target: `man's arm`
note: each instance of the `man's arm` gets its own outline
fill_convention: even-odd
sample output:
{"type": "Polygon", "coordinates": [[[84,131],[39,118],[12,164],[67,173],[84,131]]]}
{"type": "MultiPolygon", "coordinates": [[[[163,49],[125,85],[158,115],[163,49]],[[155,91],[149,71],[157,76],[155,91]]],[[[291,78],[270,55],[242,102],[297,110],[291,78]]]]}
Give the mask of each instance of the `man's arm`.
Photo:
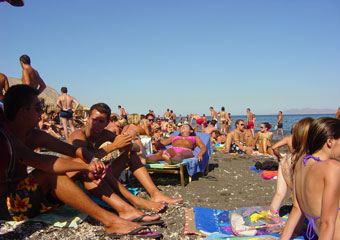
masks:
{"type": "Polygon", "coordinates": [[[62,96],[58,97],[56,104],[61,110],[63,109],[62,106],[61,97],[62,96]]]}
{"type": "Polygon", "coordinates": [[[80,104],[79,103],[74,97],[73,99],[72,99],[75,104],[76,104],[74,110],[72,111],[76,111],[80,104]]]}
{"type": "Polygon", "coordinates": [[[5,76],[4,83],[4,89],[6,93],[9,87],[9,84],[7,76],[5,76]]]}
{"type": "Polygon", "coordinates": [[[340,106],[337,112],[335,117],[336,119],[340,119],[340,106]]]}
{"type": "Polygon", "coordinates": [[[30,133],[26,138],[27,145],[32,149],[35,149],[39,147],[42,147],[61,154],[74,158],[80,158],[84,160],[85,162],[89,162],[93,159],[93,155],[90,152],[83,148],[83,149],[72,145],[62,141],[41,130],[37,129],[33,129],[30,133]]]}
{"type": "Polygon", "coordinates": [[[38,89],[39,93],[41,93],[46,89],[46,85],[43,80],[40,76],[38,72],[36,71],[37,78],[39,85],[38,89]]]}
{"type": "Polygon", "coordinates": [[[205,145],[204,144],[200,138],[201,137],[197,136],[195,138],[197,146],[200,148],[200,152],[196,157],[200,158],[199,159],[199,162],[203,161],[202,160],[203,155],[205,154],[207,150],[206,149],[205,145]]]}

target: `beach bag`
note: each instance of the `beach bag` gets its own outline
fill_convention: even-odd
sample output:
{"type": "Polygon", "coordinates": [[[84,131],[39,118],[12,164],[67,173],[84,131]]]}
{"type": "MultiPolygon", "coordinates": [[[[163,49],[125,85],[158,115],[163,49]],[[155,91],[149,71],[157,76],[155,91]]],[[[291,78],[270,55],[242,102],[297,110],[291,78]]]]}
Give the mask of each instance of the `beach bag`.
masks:
{"type": "Polygon", "coordinates": [[[274,214],[270,212],[269,207],[255,206],[257,207],[246,207],[237,209],[233,211],[230,215],[230,221],[233,233],[237,236],[250,236],[271,234],[276,233],[280,233],[283,229],[285,224],[284,219],[280,218],[278,214],[274,214]]]}

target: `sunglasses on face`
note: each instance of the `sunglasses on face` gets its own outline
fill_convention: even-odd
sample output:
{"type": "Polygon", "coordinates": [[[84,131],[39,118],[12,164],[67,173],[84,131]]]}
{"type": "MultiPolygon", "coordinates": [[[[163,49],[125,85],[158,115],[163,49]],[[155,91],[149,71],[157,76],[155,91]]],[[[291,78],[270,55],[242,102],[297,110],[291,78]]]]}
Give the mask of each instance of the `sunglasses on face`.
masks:
{"type": "Polygon", "coordinates": [[[240,126],[245,126],[245,124],[240,124],[240,126]]]}
{"type": "Polygon", "coordinates": [[[154,121],[154,119],[147,119],[150,121],[154,121]]]}

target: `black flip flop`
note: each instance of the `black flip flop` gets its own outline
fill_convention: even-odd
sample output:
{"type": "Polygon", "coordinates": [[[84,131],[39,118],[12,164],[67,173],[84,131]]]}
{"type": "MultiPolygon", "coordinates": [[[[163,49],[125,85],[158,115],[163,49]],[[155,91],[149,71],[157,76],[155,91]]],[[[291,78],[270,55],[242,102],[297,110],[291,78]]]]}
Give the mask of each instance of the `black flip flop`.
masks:
{"type": "Polygon", "coordinates": [[[141,238],[145,238],[158,239],[162,237],[163,237],[162,233],[158,232],[153,232],[149,229],[151,228],[143,227],[139,227],[141,228],[137,228],[127,233],[122,234],[116,233],[112,233],[108,234],[108,237],[115,239],[119,239],[122,237],[127,236],[131,236],[141,238]],[[144,232],[139,233],[139,232],[143,230],[149,230],[144,232]]]}
{"type": "Polygon", "coordinates": [[[143,218],[147,216],[151,216],[148,214],[146,214],[142,215],[130,221],[138,223],[140,225],[144,226],[159,225],[163,225],[164,223],[164,221],[163,220],[159,220],[158,218],[158,220],[146,221],[142,221],[143,218]]]}

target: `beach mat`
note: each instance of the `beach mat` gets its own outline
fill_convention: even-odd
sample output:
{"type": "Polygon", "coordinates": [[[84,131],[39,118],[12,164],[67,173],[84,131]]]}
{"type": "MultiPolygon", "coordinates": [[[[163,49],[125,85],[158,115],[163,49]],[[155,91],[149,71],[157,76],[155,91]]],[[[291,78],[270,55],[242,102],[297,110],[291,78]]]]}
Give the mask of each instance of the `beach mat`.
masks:
{"type": "Polygon", "coordinates": [[[233,210],[224,210],[205,208],[198,207],[194,207],[193,210],[195,214],[194,219],[195,217],[195,225],[198,230],[203,233],[207,235],[208,235],[215,232],[221,233],[227,236],[234,237],[230,223],[230,219],[229,216],[232,211],[233,210]]]}
{"type": "Polygon", "coordinates": [[[15,226],[27,221],[31,221],[42,222],[55,227],[70,228],[76,228],[79,224],[83,222],[87,216],[87,214],[83,213],[76,209],[66,204],[63,205],[55,209],[50,212],[44,213],[36,217],[27,219],[23,221],[18,222],[16,221],[2,221],[8,223],[13,226],[15,226]]]}
{"type": "MultiPolygon", "coordinates": [[[[280,239],[280,234],[275,233],[262,235],[258,235],[249,237],[243,236],[237,236],[233,233],[232,228],[230,222],[230,215],[234,210],[224,210],[205,208],[197,207],[193,208],[194,213],[194,217],[195,227],[201,232],[207,235],[206,239],[210,240],[215,239],[213,240],[222,239],[231,239],[235,240],[237,239],[241,240],[246,239],[280,239]]],[[[287,221],[287,216],[282,217],[283,221],[287,221]]],[[[301,236],[294,239],[305,239],[301,236]]]]}
{"type": "Polygon", "coordinates": [[[185,209],[185,221],[184,234],[187,235],[196,235],[200,236],[205,237],[206,235],[202,233],[196,228],[195,223],[194,213],[193,209],[185,209]]]}

